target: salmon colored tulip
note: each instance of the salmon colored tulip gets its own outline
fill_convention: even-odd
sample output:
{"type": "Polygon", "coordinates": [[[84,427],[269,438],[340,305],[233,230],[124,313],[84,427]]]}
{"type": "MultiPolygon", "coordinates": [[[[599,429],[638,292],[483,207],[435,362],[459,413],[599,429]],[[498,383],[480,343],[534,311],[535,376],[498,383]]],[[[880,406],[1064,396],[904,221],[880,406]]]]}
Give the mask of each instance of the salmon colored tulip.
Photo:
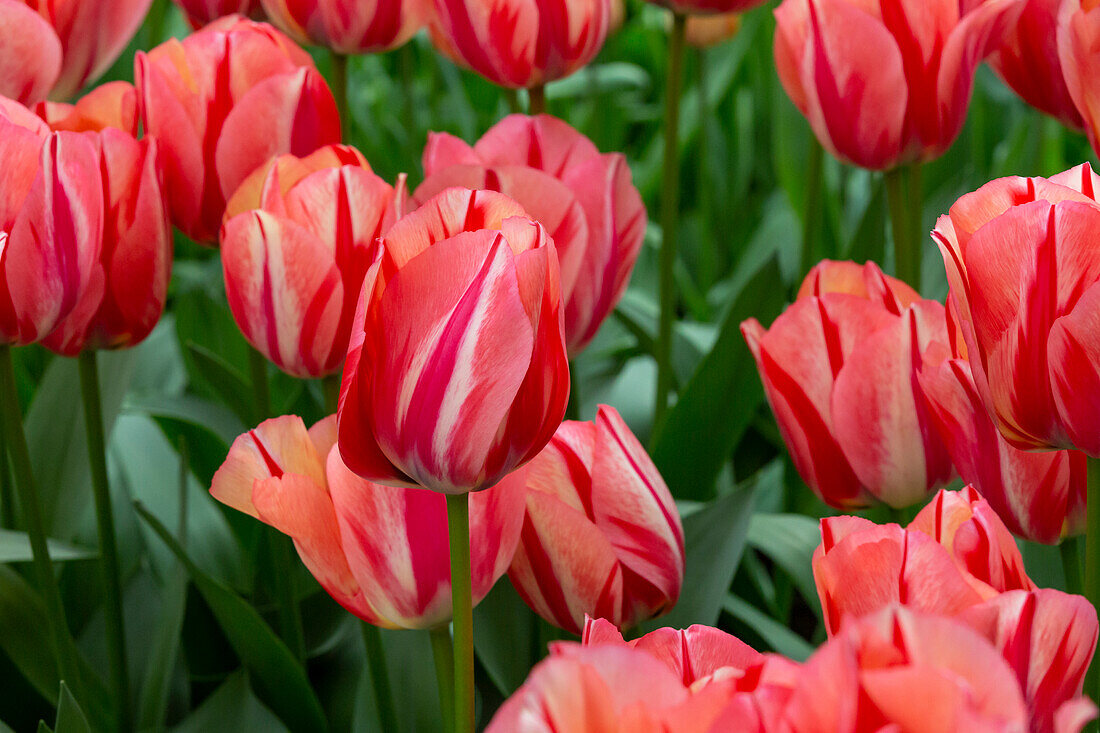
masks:
{"type": "Polygon", "coordinates": [[[129,83],[118,81],[99,86],[73,104],[53,102],[40,102],[34,110],[54,131],[97,132],[109,127],[124,131],[136,138],[139,132],[138,101],[136,89],[129,83]]]}
{"type": "Polygon", "coordinates": [[[648,215],[624,157],[620,153],[601,154],[591,141],[564,122],[548,115],[530,117],[518,114],[507,117],[487,132],[473,147],[446,133],[431,133],[422,158],[426,179],[413,195],[420,202],[451,186],[496,190],[513,198],[550,232],[558,249],[565,314],[565,334],[570,354],[575,356],[589,343],[624,293],[643,242],[648,215]]]}
{"type": "Polygon", "coordinates": [[[563,422],[548,445],[529,465],[527,512],[522,538],[508,575],[527,604],[549,622],[579,635],[586,615],[607,619],[617,626],[631,626],[669,610],[679,597],[685,564],[683,530],[672,496],[649,456],[614,408],[601,405],[595,422],[563,422]]]}
{"type": "Polygon", "coordinates": [[[228,198],[249,175],[273,156],[285,153],[304,156],[323,146],[340,142],[340,122],[333,96],[307,54],[271,26],[234,17],[219,20],[181,41],[172,39],[136,58],[136,75],[145,132],[159,138],[165,152],[172,221],[190,237],[205,244],[215,242],[228,198]]]}
{"type": "Polygon", "coordinates": [[[74,309],[91,283],[101,282],[100,247],[104,225],[103,187],[96,145],[84,135],[70,132],[53,132],[29,110],[10,100],[0,97],[0,158],[4,166],[4,185],[0,187],[0,342],[19,345],[41,341],[74,309]]]}
{"type": "Polygon", "coordinates": [[[1085,525],[1086,459],[1079,451],[1028,452],[1017,449],[1006,441],[988,415],[976,387],[969,362],[960,358],[950,358],[946,348],[938,349],[935,344],[924,356],[924,365],[919,375],[920,385],[929,401],[938,426],[961,478],[981,494],[1014,534],[1033,541],[1055,545],[1065,537],[1082,533],[1085,525]]]}
{"type": "Polygon", "coordinates": [[[1064,0],[1058,9],[1057,26],[1057,53],[1066,86],[1079,114],[1095,151],[1100,148],[1100,86],[1095,82],[1100,71],[1100,54],[1097,50],[1100,39],[1100,7],[1092,0],[1064,0]]]}
{"type": "Polygon", "coordinates": [[[516,202],[495,192],[448,189],[398,221],[383,238],[379,263],[366,277],[351,336],[340,399],[340,448],[347,466],[368,480],[394,485],[421,486],[450,495],[485,489],[536,456],[551,438],[565,413],[569,389],[569,373],[562,329],[562,310],[556,250],[542,225],[530,219],[516,202]]]}
{"type": "MultiPolygon", "coordinates": [[[[431,628],[447,622],[451,615],[450,571],[445,498],[423,489],[403,489],[372,484],[352,474],[343,463],[337,448],[335,415],[307,430],[300,417],[286,416],[269,420],[235,440],[225,462],[215,475],[211,491],[215,498],[270,525],[291,537],[306,567],[331,596],[352,613],[371,624],[391,628],[431,628]]],[[[521,470],[490,490],[470,495],[472,575],[474,603],[483,598],[506,569],[518,540],[523,516],[524,474],[521,470]]]]}
{"type": "Polygon", "coordinates": [[[400,214],[400,202],[394,188],[375,175],[358,150],[342,146],[327,146],[306,157],[281,156],[252,174],[230,200],[220,240],[227,299],[235,319],[249,343],[283,370],[298,377],[320,377],[339,371],[345,358],[356,306],[364,277],[377,256],[376,241],[400,214]]]}
{"type": "Polygon", "coordinates": [[[1050,179],[1001,178],[956,201],[949,214],[940,218],[933,234],[941,249],[963,339],[978,394],[1003,435],[1013,445],[1023,450],[1076,448],[1092,456],[1100,456],[1100,330],[1094,326],[1100,314],[1100,253],[1094,245],[1094,233],[1100,225],[1100,206],[1093,199],[1100,180],[1087,164],[1050,179]]]}
{"type": "Polygon", "coordinates": [[[84,350],[128,348],[141,342],[157,324],[165,306],[172,259],[172,236],[163,183],[163,169],[159,141],[151,137],[137,140],[131,131],[135,125],[136,96],[131,86],[103,86],[88,101],[65,110],[63,105],[47,105],[46,112],[57,116],[60,127],[83,129],[96,150],[103,194],[102,239],[98,247],[100,264],[72,312],[42,341],[47,348],[64,355],[75,356],[84,350]]]}
{"type": "Polygon", "coordinates": [[[977,65],[998,47],[1023,10],[1023,0],[988,0],[965,12],[966,4],[955,0],[785,0],[776,11],[775,56],[780,80],[794,104],[807,117],[822,146],[845,161],[870,169],[890,169],[909,162],[936,158],[949,148],[963,127],[977,65]]]}
{"type": "Polygon", "coordinates": [[[694,48],[705,49],[718,45],[731,39],[740,31],[742,24],[742,11],[736,11],[711,14],[693,14],[688,17],[685,24],[685,42],[694,48]]]}
{"type": "Polygon", "coordinates": [[[56,82],[61,71],[62,55],[61,43],[53,27],[22,0],[0,0],[0,36],[5,40],[0,46],[0,95],[26,105],[34,104],[46,98],[56,82]]]}
{"type": "Polygon", "coordinates": [[[691,14],[716,14],[742,12],[763,4],[766,0],[649,0],[655,3],[669,8],[678,13],[691,14]]]}
{"type": "Polygon", "coordinates": [[[756,360],[765,391],[795,465],[806,484],[827,503],[840,508],[863,506],[878,500],[899,509],[917,502],[950,480],[954,471],[916,380],[924,350],[933,341],[947,341],[944,309],[939,303],[919,299],[909,287],[882,274],[877,266],[827,262],[810,271],[796,301],[767,331],[753,318],[742,324],[742,332],[756,360]]]}
{"type": "Polygon", "coordinates": [[[429,20],[432,10],[432,0],[304,0],[261,0],[268,17],[289,35],[304,44],[309,43],[327,47],[340,54],[374,53],[392,49],[405,43],[429,20]]]}
{"type": "Polygon", "coordinates": [[[432,21],[432,40],[442,53],[498,85],[511,88],[531,88],[568,76],[590,62],[602,47],[610,26],[611,14],[610,0],[446,0],[434,0],[435,15],[432,21]]]}
{"type": "Polygon", "coordinates": [[[261,0],[172,0],[184,12],[193,28],[198,29],[222,17],[237,14],[247,16],[260,21],[263,17],[263,10],[261,6],[261,0]]]}

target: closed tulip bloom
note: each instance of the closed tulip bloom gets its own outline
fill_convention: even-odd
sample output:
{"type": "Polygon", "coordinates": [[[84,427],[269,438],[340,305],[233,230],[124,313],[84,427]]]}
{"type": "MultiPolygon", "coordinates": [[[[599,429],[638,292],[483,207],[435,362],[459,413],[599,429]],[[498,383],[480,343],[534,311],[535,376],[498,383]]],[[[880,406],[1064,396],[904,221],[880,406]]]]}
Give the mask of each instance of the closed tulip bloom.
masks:
{"type": "Polygon", "coordinates": [[[251,172],[274,156],[287,152],[302,157],[325,145],[340,143],[340,118],[331,93],[307,54],[269,25],[231,17],[214,23],[180,41],[172,38],[149,52],[136,55],[136,78],[141,102],[142,120],[147,133],[160,138],[165,154],[172,221],[192,239],[206,244],[215,242],[228,199],[251,172]]]}
{"type": "Polygon", "coordinates": [[[1100,70],[1100,55],[1097,51],[1100,40],[1100,7],[1090,0],[1065,0],[1058,9],[1057,26],[1057,53],[1066,86],[1079,114],[1082,118],[1094,150],[1100,149],[1100,90],[1095,81],[1100,70]]]}
{"type": "Polygon", "coordinates": [[[50,133],[48,127],[29,110],[12,101],[0,97],[0,160],[4,161],[4,186],[0,188],[0,341],[18,346],[42,340],[75,308],[88,284],[102,278],[98,253],[104,224],[103,188],[96,147],[85,135],[69,132],[50,133]]]}
{"type": "Polygon", "coordinates": [[[368,480],[456,494],[488,488],[539,453],[559,426],[568,402],[569,376],[563,335],[557,255],[547,232],[511,199],[495,192],[448,189],[398,221],[381,240],[380,262],[365,278],[348,351],[339,403],[340,448],[348,467],[368,480]]]}
{"type": "Polygon", "coordinates": [[[683,529],[669,489],[639,442],[613,408],[601,405],[595,422],[563,422],[548,445],[531,464],[528,481],[527,512],[522,539],[508,576],[524,600],[547,621],[574,633],[581,633],[586,615],[607,619],[616,626],[629,627],[670,609],[679,597],[685,568],[683,529]]]}
{"type": "Polygon", "coordinates": [[[414,200],[423,201],[450,186],[497,190],[517,200],[535,220],[543,224],[554,240],[559,255],[567,347],[574,357],[589,343],[625,291],[643,242],[648,215],[624,157],[619,153],[601,154],[591,141],[564,122],[548,115],[530,117],[518,114],[507,117],[487,132],[473,147],[446,133],[431,133],[422,158],[426,179],[414,194],[414,200]]]}
{"type": "Polygon", "coordinates": [[[776,11],[775,57],[781,82],[793,102],[808,119],[822,146],[845,161],[870,169],[890,169],[909,162],[936,158],[949,148],[963,127],[977,65],[998,47],[1023,8],[1023,0],[994,0],[969,4],[951,0],[785,0],[776,11]]]}
{"type": "Polygon", "coordinates": [[[945,348],[939,353],[943,360],[938,363],[932,348],[924,357],[924,366],[919,375],[921,387],[928,399],[953,462],[964,482],[972,485],[989,503],[1013,534],[1035,542],[1056,544],[1066,537],[1081,533],[1085,526],[1086,458],[1078,451],[1029,452],[1017,449],[1005,440],[988,414],[975,385],[969,361],[959,358],[949,358],[945,348]]]}
{"type": "Polygon", "coordinates": [[[610,0],[442,0],[434,0],[435,15],[432,21],[432,39],[441,52],[496,84],[510,88],[532,88],[568,76],[590,62],[602,47],[610,26],[611,14],[610,0]]]}
{"type": "Polygon", "coordinates": [[[325,46],[340,54],[374,53],[389,50],[405,43],[429,20],[432,8],[432,0],[305,0],[262,0],[263,7],[272,21],[299,42],[325,46]]]}
{"type": "Polygon", "coordinates": [[[1007,178],[996,180],[956,201],[949,214],[940,218],[933,234],[941,250],[976,389],[1002,434],[1013,446],[1025,450],[1076,448],[1091,456],[1100,456],[1100,330],[1094,326],[1100,314],[1100,252],[1095,248],[1093,234],[1100,225],[1100,207],[1093,199],[1100,180],[1087,164],[1050,179],[1007,178]]]}
{"type": "MultiPolygon", "coordinates": [[[[446,540],[446,508],[444,496],[421,489],[406,489],[375,485],[354,475],[344,466],[337,448],[335,416],[325,419],[307,431],[300,417],[286,416],[269,420],[235,440],[225,461],[214,477],[211,493],[220,501],[250,515],[290,536],[307,568],[334,599],[365,622],[388,628],[431,628],[449,621],[451,614],[449,549],[446,540]]],[[[479,602],[507,568],[522,526],[524,479],[522,470],[491,489],[470,496],[473,602],[479,602]]]]}
{"type": "Polygon", "coordinates": [[[222,17],[237,14],[247,16],[258,20],[263,18],[263,11],[260,0],[172,0],[183,11],[193,28],[198,29],[222,17]]]}
{"type": "Polygon", "coordinates": [[[815,493],[830,505],[841,508],[865,506],[877,500],[899,509],[917,502],[950,480],[954,470],[916,380],[923,352],[932,341],[947,341],[944,307],[934,301],[920,300],[906,285],[884,275],[874,265],[827,263],[810,272],[797,301],[766,330],[754,318],[742,324],[742,332],[754,356],[781,433],[802,478],[815,493]]]}
{"type": "Polygon", "coordinates": [[[377,177],[356,149],[329,145],[304,158],[282,155],[249,177],[228,204],[227,214],[238,211],[224,224],[220,240],[227,299],[235,319],[248,341],[283,370],[298,377],[323,377],[342,368],[363,279],[377,255],[375,241],[397,217],[399,206],[394,188],[377,177]]]}
{"type": "Polygon", "coordinates": [[[14,100],[25,105],[32,105],[46,98],[56,82],[61,70],[62,54],[61,43],[52,26],[22,0],[0,0],[0,37],[4,37],[4,43],[0,45],[0,95],[14,100]]]}

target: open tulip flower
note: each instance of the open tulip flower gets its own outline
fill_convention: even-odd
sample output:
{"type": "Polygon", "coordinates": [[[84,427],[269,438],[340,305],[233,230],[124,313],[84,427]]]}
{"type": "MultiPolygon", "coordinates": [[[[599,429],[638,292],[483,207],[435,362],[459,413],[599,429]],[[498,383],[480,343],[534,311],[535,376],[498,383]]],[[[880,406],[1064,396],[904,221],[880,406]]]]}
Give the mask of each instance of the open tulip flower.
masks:
{"type": "Polygon", "coordinates": [[[515,199],[551,233],[559,255],[566,339],[570,354],[575,356],[588,344],[623,295],[642,245],[648,216],[624,156],[617,153],[601,154],[591,141],[564,122],[546,114],[530,117],[518,114],[507,117],[487,132],[473,147],[446,133],[431,133],[422,158],[426,179],[414,193],[414,200],[423,201],[451,186],[496,190],[515,199]]]}
{"type": "MultiPolygon", "coordinates": [[[[250,515],[290,536],[307,568],[333,598],[352,613],[371,624],[389,628],[431,628],[449,621],[451,614],[450,572],[445,497],[430,491],[379,486],[359,478],[344,466],[336,441],[335,415],[307,430],[300,417],[286,416],[269,420],[235,440],[225,461],[214,477],[211,493],[220,501],[250,515]]],[[[521,470],[490,490],[470,495],[473,602],[483,598],[506,569],[519,537],[523,513],[524,476],[521,470]]]]}
{"type": "Polygon", "coordinates": [[[581,633],[586,615],[607,619],[617,626],[631,626],[672,608],[679,596],[685,564],[682,526],[670,492],[642,446],[613,408],[601,405],[595,422],[564,421],[546,448],[529,464],[527,510],[522,539],[508,576],[524,600],[547,621],[574,633],[581,633]]]}
{"type": "Polygon", "coordinates": [[[1093,234],[1100,225],[1100,206],[1093,199],[1100,187],[1100,180],[1087,164],[1050,179],[1001,178],[958,200],[947,215],[940,218],[933,235],[940,246],[975,386],[986,408],[1009,443],[1024,450],[1076,448],[1091,456],[1100,456],[1100,330],[1094,325],[1100,314],[1100,251],[1095,247],[1093,234]]]}
{"type": "Polygon", "coordinates": [[[766,330],[753,318],[740,327],[755,357],[766,393],[795,466],[808,486],[827,503],[840,508],[866,505],[877,500],[897,508],[912,505],[949,481],[954,471],[916,379],[924,351],[931,342],[947,342],[944,307],[937,302],[920,299],[906,284],[884,275],[872,262],[862,267],[851,263],[824,262],[809,273],[795,303],[766,330]]]}
{"type": "Polygon", "coordinates": [[[374,53],[394,48],[405,43],[430,19],[433,0],[305,0],[261,0],[270,20],[299,42],[321,45],[341,54],[374,53]]]}
{"type": "Polygon", "coordinates": [[[221,17],[238,14],[246,16],[259,20],[264,16],[260,0],[173,0],[185,14],[193,28],[197,29],[214,21],[221,17]]]}
{"type": "Polygon", "coordinates": [[[397,222],[382,238],[379,259],[365,279],[345,365],[339,408],[340,449],[349,468],[369,480],[390,485],[420,486],[452,495],[491,487],[512,471],[534,458],[552,437],[567,409],[569,374],[562,325],[561,295],[556,250],[542,225],[530,219],[520,205],[499,193],[455,188],[443,192],[397,222]]]}
{"type": "Polygon", "coordinates": [[[1097,74],[1100,70],[1100,55],[1097,51],[1100,38],[1100,6],[1091,0],[1064,0],[1057,9],[1057,50],[1066,86],[1084,123],[1094,150],[1100,149],[1100,96],[1096,82],[1097,74]]]}
{"type": "Polygon", "coordinates": [[[377,256],[376,241],[400,215],[401,193],[375,175],[358,150],[343,146],[326,146],[304,158],[284,154],[254,172],[229,201],[220,241],[227,297],[232,313],[248,342],[288,373],[302,377],[321,377],[338,371],[343,364],[363,279],[377,256]]]}
{"type": "Polygon", "coordinates": [[[780,79],[791,100],[808,119],[821,144],[839,158],[867,169],[889,170],[905,163],[935,159],[951,146],[963,126],[978,64],[998,47],[1023,10],[1023,0],[992,0],[970,4],[952,0],[785,0],[776,11],[775,57],[780,79]]]}
{"type": "Polygon", "coordinates": [[[603,46],[611,21],[611,0],[435,0],[435,14],[431,28],[434,43],[441,52],[496,84],[510,88],[532,88],[568,76],[590,62],[603,46]]]}
{"type": "Polygon", "coordinates": [[[307,53],[269,25],[229,16],[210,25],[180,41],[172,38],[149,52],[136,55],[136,76],[145,131],[159,138],[165,153],[172,222],[194,240],[205,243],[215,242],[228,199],[250,173],[274,156],[285,153],[304,156],[325,145],[340,143],[340,121],[334,98],[307,53]]]}

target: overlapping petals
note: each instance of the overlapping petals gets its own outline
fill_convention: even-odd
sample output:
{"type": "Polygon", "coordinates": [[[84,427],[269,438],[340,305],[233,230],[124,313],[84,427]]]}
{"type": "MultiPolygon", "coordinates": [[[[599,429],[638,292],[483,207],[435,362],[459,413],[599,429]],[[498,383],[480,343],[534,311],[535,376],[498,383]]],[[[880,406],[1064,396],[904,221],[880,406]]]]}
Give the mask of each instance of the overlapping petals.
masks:
{"type": "Polygon", "coordinates": [[[265,11],[273,22],[301,43],[310,43],[327,47],[341,54],[370,53],[384,51],[404,44],[430,19],[433,0],[296,0],[261,0],[265,11]]]}
{"type": "Polygon", "coordinates": [[[61,70],[62,56],[61,43],[53,27],[32,8],[20,0],[0,0],[0,37],[4,37],[4,43],[0,45],[0,95],[26,105],[34,104],[46,98],[56,82],[61,70]]]}

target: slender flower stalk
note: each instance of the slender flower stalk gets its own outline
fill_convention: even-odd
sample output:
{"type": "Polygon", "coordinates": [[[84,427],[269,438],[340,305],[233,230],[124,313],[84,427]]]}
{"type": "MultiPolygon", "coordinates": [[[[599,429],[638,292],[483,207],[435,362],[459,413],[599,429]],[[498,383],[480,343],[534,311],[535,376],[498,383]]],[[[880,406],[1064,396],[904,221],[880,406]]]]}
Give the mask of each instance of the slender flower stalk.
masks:
{"type": "MultiPolygon", "coordinates": [[[[1088,494],[1086,502],[1087,519],[1085,572],[1084,579],[1084,594],[1093,605],[1100,610],[1100,458],[1088,458],[1088,494]]],[[[1086,680],[1085,691],[1092,696],[1094,700],[1100,700],[1100,661],[1094,659],[1086,680]]]]}
{"type": "Polygon", "coordinates": [[[686,26],[686,14],[674,13],[669,45],[666,95],[665,143],[663,168],[664,172],[661,207],[662,240],[660,251],[660,318],[656,347],[657,381],[654,422],[656,428],[664,414],[672,388],[672,362],[671,358],[673,327],[676,306],[674,268],[676,259],[676,231],[678,224],[679,186],[679,122],[686,26]]]}
{"type": "Polygon", "coordinates": [[[454,697],[455,688],[454,679],[455,664],[454,647],[449,627],[445,624],[431,630],[430,635],[442,711],[443,731],[450,731],[454,729],[455,702],[454,697]]]}
{"type": "Polygon", "coordinates": [[[475,708],[472,592],[470,552],[469,499],[467,494],[447,495],[447,510],[450,547],[454,640],[454,733],[473,733],[475,708]]]}
{"type": "Polygon", "coordinates": [[[895,250],[895,264],[897,277],[920,293],[921,283],[922,240],[921,223],[922,196],[920,163],[914,163],[887,171],[885,178],[895,250]]]}
{"type": "Polygon", "coordinates": [[[529,103],[529,114],[533,116],[546,113],[546,105],[545,86],[540,84],[528,89],[529,103]]]}
{"type": "Polygon", "coordinates": [[[1083,595],[1083,573],[1081,565],[1081,549],[1077,538],[1070,537],[1065,539],[1060,543],[1059,547],[1065,578],[1067,592],[1077,595],[1083,595]]]}
{"type": "Polygon", "coordinates": [[[800,271],[803,276],[810,270],[818,259],[817,251],[823,220],[823,190],[824,184],[823,175],[824,149],[815,137],[810,139],[806,167],[806,183],[800,265],[800,271]]]}
{"type": "Polygon", "coordinates": [[[389,675],[385,650],[382,642],[381,631],[378,627],[365,621],[361,625],[367,663],[373,686],[379,722],[383,731],[398,730],[398,724],[389,675]]]}
{"type": "Polygon", "coordinates": [[[15,504],[9,460],[7,450],[7,442],[3,429],[2,421],[0,421],[0,528],[9,529],[16,529],[15,518],[15,504]]]}
{"type": "Polygon", "coordinates": [[[347,90],[348,86],[348,56],[334,52],[332,56],[331,75],[331,84],[333,96],[338,110],[344,136],[346,140],[350,135],[352,127],[349,111],[347,90]]]}
{"type": "Polygon", "coordinates": [[[116,533],[114,523],[106,461],[106,448],[96,350],[86,350],[78,356],[88,454],[91,472],[102,575],[105,589],[105,623],[112,689],[117,705],[117,725],[119,731],[128,731],[133,729],[123,607],[123,594],[116,533]]]}

